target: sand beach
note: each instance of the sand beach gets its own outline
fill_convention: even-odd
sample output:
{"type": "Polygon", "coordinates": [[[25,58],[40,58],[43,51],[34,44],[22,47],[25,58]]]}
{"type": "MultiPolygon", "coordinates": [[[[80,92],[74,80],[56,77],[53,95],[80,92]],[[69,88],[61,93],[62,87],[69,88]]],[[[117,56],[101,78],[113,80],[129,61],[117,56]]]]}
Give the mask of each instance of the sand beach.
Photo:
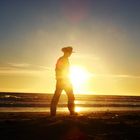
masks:
{"type": "Polygon", "coordinates": [[[0,139],[3,140],[139,140],[140,138],[140,111],[130,112],[125,111],[127,112],[122,111],[118,112],[114,111],[115,112],[91,112],[93,113],[88,112],[84,114],[80,114],[77,116],[71,116],[67,114],[63,113],[58,113],[56,117],[50,117],[49,113],[47,112],[12,112],[6,112],[0,113],[0,139]]]}

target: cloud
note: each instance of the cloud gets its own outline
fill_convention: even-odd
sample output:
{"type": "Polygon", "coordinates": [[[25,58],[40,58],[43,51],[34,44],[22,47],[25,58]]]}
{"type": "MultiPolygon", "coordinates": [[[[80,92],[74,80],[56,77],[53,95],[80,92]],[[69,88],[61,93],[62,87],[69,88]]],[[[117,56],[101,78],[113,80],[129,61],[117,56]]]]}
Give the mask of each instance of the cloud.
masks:
{"type": "MultiPolygon", "coordinates": [[[[42,75],[50,73],[48,74],[51,75],[52,75],[52,71],[55,71],[52,68],[41,65],[37,65],[28,63],[8,63],[2,66],[0,66],[0,75],[7,74],[7,75],[10,74],[20,74],[24,75],[22,74],[29,75],[42,75]]],[[[130,78],[139,79],[140,77],[139,75],[134,75],[118,74],[103,74],[89,73],[89,76],[92,77],[107,78],[130,78]]]]}
{"type": "Polygon", "coordinates": [[[51,68],[45,66],[37,65],[26,63],[8,63],[3,66],[0,66],[0,74],[28,74],[32,75],[37,74],[35,75],[46,73],[46,71],[51,71],[51,68]]]}
{"type": "Polygon", "coordinates": [[[138,78],[139,80],[140,76],[138,75],[139,76],[135,75],[129,75],[121,74],[123,75],[111,74],[91,74],[91,77],[100,77],[113,78],[132,78],[137,79],[138,78]]]}
{"type": "Polygon", "coordinates": [[[31,65],[27,63],[7,63],[12,67],[23,68],[28,67],[31,65]]]}

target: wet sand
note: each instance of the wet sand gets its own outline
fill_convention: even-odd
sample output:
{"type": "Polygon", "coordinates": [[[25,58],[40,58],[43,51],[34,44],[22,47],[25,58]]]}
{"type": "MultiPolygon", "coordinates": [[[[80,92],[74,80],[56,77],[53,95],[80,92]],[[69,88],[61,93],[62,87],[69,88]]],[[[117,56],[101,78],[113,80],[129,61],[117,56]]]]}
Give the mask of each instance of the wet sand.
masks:
{"type": "Polygon", "coordinates": [[[43,112],[20,112],[22,113],[14,112],[15,113],[10,112],[6,112],[0,113],[0,140],[139,140],[140,138],[140,111],[130,112],[125,112],[121,111],[121,112],[116,111],[118,112],[113,111],[115,112],[96,112],[90,113],[80,114],[77,116],[70,116],[67,114],[61,113],[59,114],[55,117],[51,117],[50,118],[49,113],[43,112]]]}

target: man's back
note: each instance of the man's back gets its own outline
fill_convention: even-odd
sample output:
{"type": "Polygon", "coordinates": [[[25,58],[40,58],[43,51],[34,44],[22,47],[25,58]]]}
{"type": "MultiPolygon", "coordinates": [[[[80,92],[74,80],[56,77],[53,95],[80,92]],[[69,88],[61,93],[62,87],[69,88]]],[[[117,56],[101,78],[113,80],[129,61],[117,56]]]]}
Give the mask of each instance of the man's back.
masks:
{"type": "Polygon", "coordinates": [[[63,57],[60,57],[57,61],[55,70],[56,74],[56,78],[57,80],[62,79],[60,80],[64,79],[69,78],[69,61],[67,57],[61,56],[63,57]]]}

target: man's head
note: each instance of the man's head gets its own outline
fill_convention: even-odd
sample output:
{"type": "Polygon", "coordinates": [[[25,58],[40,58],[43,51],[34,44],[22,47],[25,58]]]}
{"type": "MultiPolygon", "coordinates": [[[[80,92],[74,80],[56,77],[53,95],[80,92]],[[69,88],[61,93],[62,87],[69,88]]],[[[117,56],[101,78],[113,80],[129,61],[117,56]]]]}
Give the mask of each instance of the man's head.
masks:
{"type": "Polygon", "coordinates": [[[73,51],[73,48],[70,46],[66,47],[65,47],[61,49],[64,54],[66,57],[70,57],[73,51]]]}

